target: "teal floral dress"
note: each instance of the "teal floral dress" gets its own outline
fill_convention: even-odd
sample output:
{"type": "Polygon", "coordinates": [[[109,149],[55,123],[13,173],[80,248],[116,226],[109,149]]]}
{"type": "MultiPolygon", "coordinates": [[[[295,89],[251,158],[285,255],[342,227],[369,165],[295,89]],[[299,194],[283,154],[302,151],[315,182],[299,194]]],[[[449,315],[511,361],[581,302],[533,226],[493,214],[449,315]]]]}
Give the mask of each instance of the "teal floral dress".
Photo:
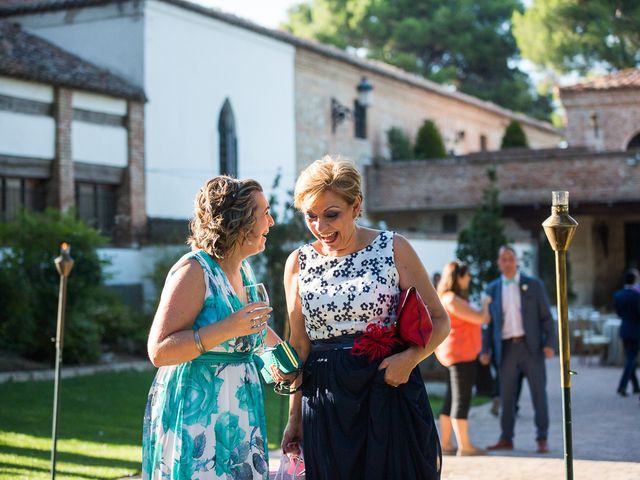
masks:
{"type": "MultiPolygon", "coordinates": [[[[145,412],[143,432],[143,479],[197,480],[222,479],[229,480],[268,479],[268,461],[266,447],[266,427],[262,389],[257,369],[253,361],[253,353],[265,338],[260,334],[230,339],[195,359],[178,365],[159,367],[151,387],[145,412]]],[[[194,323],[194,329],[220,321],[242,306],[224,272],[206,252],[199,250],[185,255],[170,271],[169,276],[188,259],[197,259],[204,271],[206,290],[203,306],[194,323]]],[[[245,261],[242,266],[243,284],[248,285],[256,282],[249,264],[245,261]]]]}

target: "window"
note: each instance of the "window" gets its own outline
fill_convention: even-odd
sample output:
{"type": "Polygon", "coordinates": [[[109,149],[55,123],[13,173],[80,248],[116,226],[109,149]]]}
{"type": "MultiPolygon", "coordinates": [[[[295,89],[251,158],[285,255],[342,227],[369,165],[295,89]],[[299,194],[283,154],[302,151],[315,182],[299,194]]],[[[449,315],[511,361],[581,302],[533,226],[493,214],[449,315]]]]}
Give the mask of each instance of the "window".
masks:
{"type": "Polygon", "coordinates": [[[487,149],[487,139],[486,135],[480,135],[480,151],[486,151],[487,149]]]}
{"type": "Polygon", "coordinates": [[[638,149],[640,149],[640,133],[638,133],[631,139],[627,146],[627,150],[638,149]]]}
{"type": "Polygon", "coordinates": [[[90,226],[97,229],[104,234],[110,235],[113,231],[115,220],[117,200],[117,194],[116,187],[112,185],[78,182],[76,185],[76,205],[78,217],[90,226]]]}
{"type": "Polygon", "coordinates": [[[219,167],[220,174],[230,175],[231,176],[238,177],[237,158],[237,141],[234,114],[229,99],[226,99],[220,113],[218,125],[219,139],[219,167]]]}
{"type": "Polygon", "coordinates": [[[354,102],[354,110],[353,108],[354,115],[355,137],[362,139],[367,139],[366,124],[366,116],[367,108],[360,105],[360,104],[356,99],[354,102]]]}
{"type": "Polygon", "coordinates": [[[45,184],[42,180],[20,178],[0,177],[0,220],[7,221],[13,220],[20,209],[25,208],[32,210],[44,210],[46,203],[46,189],[45,184]]]}
{"type": "Polygon", "coordinates": [[[457,214],[446,214],[442,216],[442,229],[443,233],[456,233],[458,228],[457,221],[457,214]]]}

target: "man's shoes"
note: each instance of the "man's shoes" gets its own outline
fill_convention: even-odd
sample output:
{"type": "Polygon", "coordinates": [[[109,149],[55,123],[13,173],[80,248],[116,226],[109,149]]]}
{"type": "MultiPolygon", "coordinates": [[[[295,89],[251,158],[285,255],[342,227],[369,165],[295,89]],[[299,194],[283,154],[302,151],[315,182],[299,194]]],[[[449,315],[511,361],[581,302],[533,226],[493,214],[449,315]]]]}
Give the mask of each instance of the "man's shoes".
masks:
{"type": "Polygon", "coordinates": [[[549,451],[548,447],[547,442],[546,440],[541,439],[537,441],[538,448],[537,446],[537,453],[541,454],[548,453],[549,451]]]}
{"type": "Polygon", "coordinates": [[[498,397],[494,397],[496,398],[493,398],[491,407],[490,412],[492,415],[497,417],[499,414],[500,403],[500,399],[498,397]]]}
{"type": "Polygon", "coordinates": [[[618,395],[622,396],[623,397],[627,397],[628,395],[625,390],[619,389],[617,391],[618,395]]]}
{"type": "Polygon", "coordinates": [[[496,444],[487,447],[487,450],[491,451],[508,450],[513,450],[514,446],[512,441],[501,438],[496,444]]]}

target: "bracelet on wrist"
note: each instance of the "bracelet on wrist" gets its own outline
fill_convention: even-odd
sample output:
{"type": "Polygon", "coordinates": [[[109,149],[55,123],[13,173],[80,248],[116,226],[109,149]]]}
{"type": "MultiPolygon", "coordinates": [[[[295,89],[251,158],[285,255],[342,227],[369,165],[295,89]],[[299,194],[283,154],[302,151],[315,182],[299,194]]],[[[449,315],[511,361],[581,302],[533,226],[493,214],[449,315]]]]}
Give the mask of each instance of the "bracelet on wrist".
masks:
{"type": "Polygon", "coordinates": [[[199,333],[199,329],[197,329],[193,331],[194,340],[197,348],[201,354],[204,354],[206,351],[203,344],[199,333]]]}

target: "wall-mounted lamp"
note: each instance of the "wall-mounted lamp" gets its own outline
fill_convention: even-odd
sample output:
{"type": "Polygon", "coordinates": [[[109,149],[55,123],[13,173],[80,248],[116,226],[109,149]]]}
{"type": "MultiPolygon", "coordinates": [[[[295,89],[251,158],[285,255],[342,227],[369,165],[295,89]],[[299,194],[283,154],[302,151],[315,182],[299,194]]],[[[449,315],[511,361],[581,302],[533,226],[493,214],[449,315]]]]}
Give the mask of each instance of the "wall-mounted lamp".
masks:
{"type": "MultiPolygon", "coordinates": [[[[332,132],[335,133],[337,126],[346,119],[354,116],[354,110],[342,104],[336,98],[331,98],[331,112],[332,132]]],[[[360,109],[365,110],[370,106],[370,93],[373,87],[365,77],[364,76],[356,87],[357,93],[358,94],[356,102],[360,109]]]]}

